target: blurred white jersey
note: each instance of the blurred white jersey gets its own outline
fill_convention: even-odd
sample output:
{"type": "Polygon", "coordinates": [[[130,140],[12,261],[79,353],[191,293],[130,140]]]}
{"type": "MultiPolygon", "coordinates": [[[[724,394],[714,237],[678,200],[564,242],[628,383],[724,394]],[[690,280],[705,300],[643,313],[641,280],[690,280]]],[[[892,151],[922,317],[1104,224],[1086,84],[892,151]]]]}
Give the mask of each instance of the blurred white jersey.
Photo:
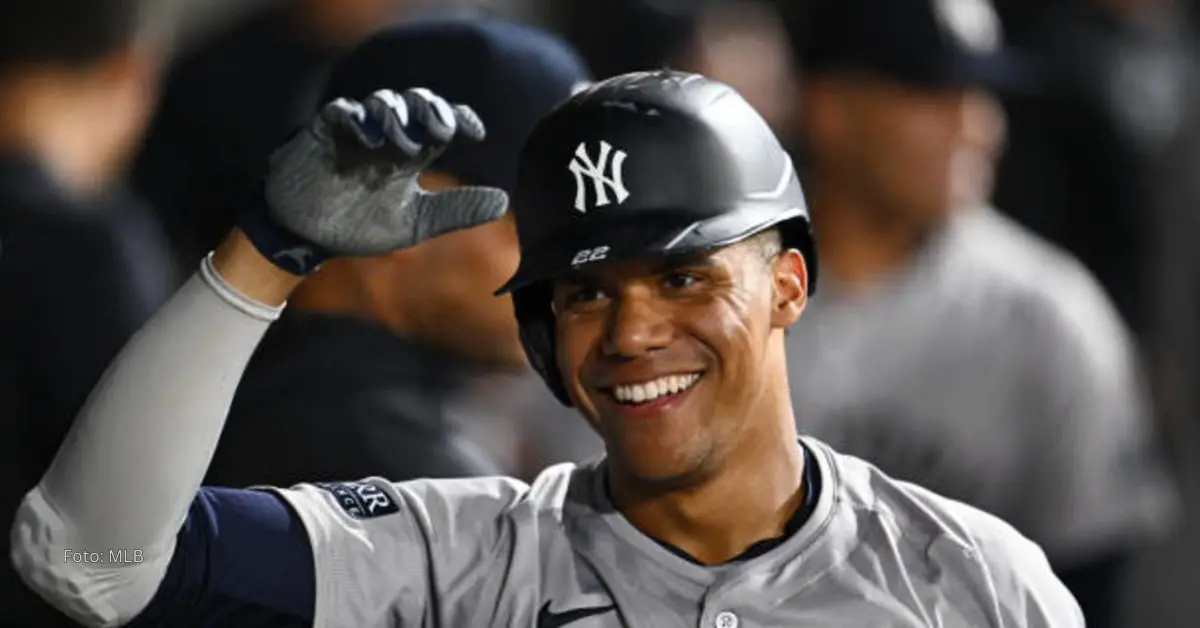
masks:
{"type": "Polygon", "coordinates": [[[800,431],[823,439],[841,451],[867,459],[887,473],[996,514],[1039,543],[1053,561],[1070,565],[1160,530],[1173,514],[1174,498],[1148,434],[1149,418],[1130,337],[1100,287],[1080,264],[990,208],[959,212],[909,265],[854,293],[843,290],[829,274],[788,338],[789,374],[800,431]]]}

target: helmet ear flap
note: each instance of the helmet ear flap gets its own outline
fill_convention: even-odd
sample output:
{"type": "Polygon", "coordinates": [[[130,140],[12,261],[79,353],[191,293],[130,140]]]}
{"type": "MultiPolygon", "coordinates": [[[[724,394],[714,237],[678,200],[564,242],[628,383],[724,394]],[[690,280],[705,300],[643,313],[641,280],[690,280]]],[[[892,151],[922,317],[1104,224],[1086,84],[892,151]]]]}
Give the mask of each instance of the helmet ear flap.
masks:
{"type": "Polygon", "coordinates": [[[552,309],[552,293],[548,282],[540,282],[512,291],[512,297],[521,340],[531,366],[541,376],[557,399],[565,406],[569,407],[573,406],[558,368],[556,360],[556,319],[552,309]]]}

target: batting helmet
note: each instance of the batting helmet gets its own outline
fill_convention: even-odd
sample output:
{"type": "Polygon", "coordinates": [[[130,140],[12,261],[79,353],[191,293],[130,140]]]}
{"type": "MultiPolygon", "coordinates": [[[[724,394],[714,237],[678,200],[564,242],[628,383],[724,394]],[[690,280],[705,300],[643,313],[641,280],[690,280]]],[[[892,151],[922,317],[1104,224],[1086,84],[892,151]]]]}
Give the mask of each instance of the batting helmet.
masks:
{"type": "Polygon", "coordinates": [[[496,294],[512,293],[522,341],[530,362],[562,403],[572,405],[556,364],[555,323],[548,279],[595,262],[691,253],[733,244],[770,228],[778,228],[785,247],[801,250],[809,270],[809,292],[816,286],[816,259],[807,205],[792,162],[761,116],[733,88],[698,75],[672,71],[629,73],[594,84],[562,104],[539,123],[527,141],[519,161],[514,207],[521,258],[517,272],[496,294]]]}

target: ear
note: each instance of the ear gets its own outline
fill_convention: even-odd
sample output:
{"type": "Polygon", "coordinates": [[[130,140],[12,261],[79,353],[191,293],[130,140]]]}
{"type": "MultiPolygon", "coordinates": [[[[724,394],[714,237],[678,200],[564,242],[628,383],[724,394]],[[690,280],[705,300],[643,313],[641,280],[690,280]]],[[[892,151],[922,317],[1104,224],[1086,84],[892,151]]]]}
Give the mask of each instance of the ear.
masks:
{"type": "Polygon", "coordinates": [[[786,249],[778,255],[772,263],[773,298],[772,311],[772,326],[779,329],[787,329],[799,319],[807,303],[808,285],[807,268],[802,254],[797,249],[786,249]]]}

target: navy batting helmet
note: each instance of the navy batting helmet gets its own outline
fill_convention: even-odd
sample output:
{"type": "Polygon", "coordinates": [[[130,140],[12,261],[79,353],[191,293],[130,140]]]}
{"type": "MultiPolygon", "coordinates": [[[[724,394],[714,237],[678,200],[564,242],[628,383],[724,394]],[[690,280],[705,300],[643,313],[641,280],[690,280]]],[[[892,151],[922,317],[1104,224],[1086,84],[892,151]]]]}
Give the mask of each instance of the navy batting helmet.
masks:
{"type": "Polygon", "coordinates": [[[522,340],[531,364],[563,404],[571,405],[556,363],[555,324],[548,279],[596,262],[690,253],[723,247],[777,227],[785,247],[801,250],[809,271],[809,293],[815,288],[817,265],[807,205],[793,163],[761,116],[732,88],[699,75],[672,71],[625,74],[594,84],[569,99],[539,123],[527,141],[519,161],[514,209],[522,260],[515,274],[496,294],[512,293],[522,340]]]}

